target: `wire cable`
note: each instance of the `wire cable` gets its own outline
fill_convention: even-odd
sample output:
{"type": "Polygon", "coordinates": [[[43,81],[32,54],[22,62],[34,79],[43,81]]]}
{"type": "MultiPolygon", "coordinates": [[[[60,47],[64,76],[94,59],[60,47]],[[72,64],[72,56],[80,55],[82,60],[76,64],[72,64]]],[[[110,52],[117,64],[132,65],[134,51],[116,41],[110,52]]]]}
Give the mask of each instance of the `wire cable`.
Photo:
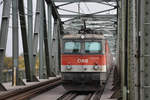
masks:
{"type": "Polygon", "coordinates": [[[91,12],[86,2],[84,2],[84,4],[89,12],[90,14],[91,12]]]}

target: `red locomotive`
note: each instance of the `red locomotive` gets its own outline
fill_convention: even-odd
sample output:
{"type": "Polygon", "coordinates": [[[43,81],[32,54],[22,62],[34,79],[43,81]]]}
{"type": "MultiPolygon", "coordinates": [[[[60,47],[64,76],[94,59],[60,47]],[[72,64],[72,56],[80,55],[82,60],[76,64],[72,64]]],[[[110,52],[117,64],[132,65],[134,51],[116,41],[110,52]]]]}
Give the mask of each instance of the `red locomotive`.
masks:
{"type": "Polygon", "coordinates": [[[63,81],[63,85],[65,89],[70,90],[89,91],[94,91],[101,86],[99,85],[105,82],[112,67],[112,57],[109,48],[107,40],[105,40],[104,36],[101,34],[97,34],[99,33],[95,34],[68,34],[63,36],[62,41],[61,63],[61,72],[63,81]]]}

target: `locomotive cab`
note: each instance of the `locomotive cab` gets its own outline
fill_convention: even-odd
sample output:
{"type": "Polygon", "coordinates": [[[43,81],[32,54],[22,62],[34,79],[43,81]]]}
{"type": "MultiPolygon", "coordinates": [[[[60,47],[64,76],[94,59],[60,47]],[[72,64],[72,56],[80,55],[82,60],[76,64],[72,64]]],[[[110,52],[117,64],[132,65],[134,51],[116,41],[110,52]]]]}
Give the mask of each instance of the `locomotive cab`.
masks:
{"type": "Polygon", "coordinates": [[[90,91],[94,91],[98,88],[100,87],[100,82],[105,82],[107,78],[107,71],[108,69],[106,65],[107,61],[106,53],[107,51],[105,50],[106,46],[106,42],[103,35],[95,34],[73,34],[75,35],[67,34],[69,35],[64,35],[62,42],[61,61],[61,72],[63,81],[63,85],[65,89],[69,90],[90,91]]]}

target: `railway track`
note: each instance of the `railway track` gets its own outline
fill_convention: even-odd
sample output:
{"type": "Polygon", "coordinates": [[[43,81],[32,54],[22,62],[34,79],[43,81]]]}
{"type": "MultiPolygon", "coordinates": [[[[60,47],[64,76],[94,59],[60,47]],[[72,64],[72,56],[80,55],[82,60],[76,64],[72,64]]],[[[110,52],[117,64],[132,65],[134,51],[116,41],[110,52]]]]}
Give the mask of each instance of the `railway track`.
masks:
{"type": "MultiPolygon", "coordinates": [[[[101,97],[104,91],[105,86],[101,87],[103,88],[97,90],[94,94],[95,94],[92,100],[100,100],[101,97]]],[[[90,100],[89,98],[88,100],[90,100]]]]}
{"type": "Polygon", "coordinates": [[[56,100],[75,100],[78,96],[83,95],[86,97],[82,100],[100,100],[101,96],[102,95],[104,90],[104,85],[102,88],[97,90],[98,91],[92,92],[85,92],[73,91],[69,91],[65,93],[60,97],[56,100]]]}
{"type": "Polygon", "coordinates": [[[12,91],[9,91],[0,95],[0,100],[26,100],[39,94],[54,88],[57,86],[61,84],[61,82],[62,82],[60,77],[58,78],[57,78],[47,81],[39,83],[35,85],[30,86],[20,89],[12,91]]]}
{"type": "Polygon", "coordinates": [[[74,91],[70,91],[68,92],[67,92],[57,99],[58,100],[72,100],[78,96],[79,95],[78,92],[74,91]]]}

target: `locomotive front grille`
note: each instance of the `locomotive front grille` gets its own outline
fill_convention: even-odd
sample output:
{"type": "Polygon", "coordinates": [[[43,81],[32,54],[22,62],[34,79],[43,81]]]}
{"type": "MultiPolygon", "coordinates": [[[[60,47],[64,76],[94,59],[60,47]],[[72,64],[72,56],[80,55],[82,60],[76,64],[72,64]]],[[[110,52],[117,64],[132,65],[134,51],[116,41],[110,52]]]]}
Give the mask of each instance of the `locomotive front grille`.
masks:
{"type": "Polygon", "coordinates": [[[88,82],[92,80],[100,80],[100,73],[62,73],[63,80],[73,81],[78,82],[83,82],[81,81],[88,82]]]}

